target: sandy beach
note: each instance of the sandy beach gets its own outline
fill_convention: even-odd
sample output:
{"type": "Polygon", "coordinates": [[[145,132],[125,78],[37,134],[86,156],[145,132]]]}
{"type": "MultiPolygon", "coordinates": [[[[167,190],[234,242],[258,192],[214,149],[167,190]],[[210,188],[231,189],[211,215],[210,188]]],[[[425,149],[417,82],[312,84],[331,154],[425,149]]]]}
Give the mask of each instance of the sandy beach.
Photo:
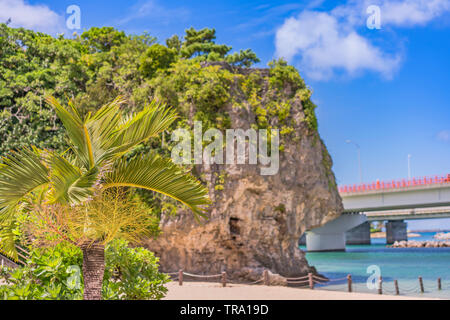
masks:
{"type": "Polygon", "coordinates": [[[396,300],[427,299],[425,298],[385,295],[351,292],[353,293],[335,291],[303,289],[279,286],[248,285],[236,284],[230,284],[223,288],[219,283],[195,282],[185,282],[180,287],[177,282],[171,282],[167,284],[168,292],[164,299],[169,300],[396,300]]]}

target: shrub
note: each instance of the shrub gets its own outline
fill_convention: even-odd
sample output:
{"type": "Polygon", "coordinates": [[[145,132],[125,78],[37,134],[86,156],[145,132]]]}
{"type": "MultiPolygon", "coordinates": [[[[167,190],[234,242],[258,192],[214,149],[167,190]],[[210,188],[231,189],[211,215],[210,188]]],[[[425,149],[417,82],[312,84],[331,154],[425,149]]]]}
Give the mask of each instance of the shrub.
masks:
{"type": "Polygon", "coordinates": [[[163,70],[168,68],[176,59],[177,54],[176,50],[168,48],[162,45],[158,44],[154,44],[147,49],[147,50],[141,57],[139,70],[140,70],[144,77],[151,78],[155,75],[158,70],[163,70]]]}
{"type": "MultiPolygon", "coordinates": [[[[83,296],[83,285],[81,269],[82,263],[82,251],[77,247],[65,244],[60,244],[53,248],[36,248],[31,251],[30,259],[26,266],[13,269],[3,268],[0,272],[0,279],[5,281],[5,285],[0,285],[0,299],[7,300],[81,300],[83,296]]],[[[130,248],[125,240],[117,240],[110,243],[105,252],[106,267],[103,283],[103,299],[126,300],[161,299],[168,290],[163,285],[169,281],[168,276],[158,272],[158,258],[151,252],[144,248],[130,248]]]]}
{"type": "Polygon", "coordinates": [[[106,251],[106,264],[104,281],[103,286],[103,296],[110,299],[133,300],[162,299],[167,291],[164,284],[170,281],[168,275],[158,272],[158,259],[153,253],[142,247],[133,248],[129,248],[127,242],[123,240],[116,240],[109,245],[106,251]]]}
{"type": "Polygon", "coordinates": [[[36,249],[32,250],[30,259],[26,266],[14,269],[3,268],[0,273],[0,276],[7,284],[0,286],[0,299],[9,300],[77,300],[82,299],[81,269],[82,259],[81,252],[77,247],[59,245],[51,249],[36,249]]]}

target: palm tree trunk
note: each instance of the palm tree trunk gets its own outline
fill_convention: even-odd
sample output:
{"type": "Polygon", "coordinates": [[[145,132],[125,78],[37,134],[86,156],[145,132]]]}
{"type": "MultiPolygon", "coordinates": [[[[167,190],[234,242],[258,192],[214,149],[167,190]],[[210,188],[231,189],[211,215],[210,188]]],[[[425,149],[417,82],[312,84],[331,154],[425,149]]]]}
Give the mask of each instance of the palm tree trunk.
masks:
{"type": "Polygon", "coordinates": [[[84,300],[101,300],[102,296],[102,285],[104,273],[105,265],[104,249],[104,245],[96,243],[91,244],[82,246],[81,248],[83,252],[83,267],[82,267],[84,282],[84,294],[83,296],[84,300]]]}

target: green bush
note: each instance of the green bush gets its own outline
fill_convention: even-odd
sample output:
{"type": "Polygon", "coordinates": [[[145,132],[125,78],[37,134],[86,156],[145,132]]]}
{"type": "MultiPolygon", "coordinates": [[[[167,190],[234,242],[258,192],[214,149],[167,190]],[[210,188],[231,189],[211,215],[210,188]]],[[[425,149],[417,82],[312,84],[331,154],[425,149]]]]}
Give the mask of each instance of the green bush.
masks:
{"type": "Polygon", "coordinates": [[[36,249],[32,250],[30,260],[26,266],[14,269],[3,268],[0,273],[0,276],[7,284],[0,286],[0,299],[7,300],[78,300],[82,299],[82,283],[81,268],[82,258],[81,251],[75,247],[71,247],[63,245],[59,245],[51,249],[36,249]]]}
{"type": "Polygon", "coordinates": [[[134,300],[162,299],[167,291],[164,284],[170,281],[167,275],[158,272],[158,258],[151,252],[141,247],[133,248],[129,248],[126,241],[121,240],[112,242],[108,247],[106,254],[106,264],[103,288],[103,297],[109,299],[134,300]]]}
{"type": "Polygon", "coordinates": [[[168,68],[172,63],[176,61],[177,52],[173,49],[171,49],[159,44],[154,44],[149,47],[145,53],[141,56],[139,69],[144,77],[151,78],[155,75],[158,70],[163,70],[168,68]]]}
{"type": "MultiPolygon", "coordinates": [[[[81,300],[83,296],[83,285],[81,268],[82,264],[82,252],[78,247],[61,244],[53,248],[37,248],[32,250],[30,258],[26,266],[14,269],[3,268],[0,272],[0,280],[4,280],[5,284],[0,286],[0,300],[81,300]]],[[[168,290],[163,285],[169,281],[168,276],[158,272],[158,260],[153,253],[143,248],[129,248],[127,242],[116,240],[109,244],[105,252],[106,269],[103,284],[103,299],[128,300],[161,299],[168,290]]]]}

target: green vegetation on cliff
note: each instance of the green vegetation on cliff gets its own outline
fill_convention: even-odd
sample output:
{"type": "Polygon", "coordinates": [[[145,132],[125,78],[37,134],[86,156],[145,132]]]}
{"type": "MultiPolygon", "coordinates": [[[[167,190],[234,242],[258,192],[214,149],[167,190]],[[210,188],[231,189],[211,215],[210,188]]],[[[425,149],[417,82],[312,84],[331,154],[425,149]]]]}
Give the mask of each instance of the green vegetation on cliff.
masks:
{"type": "Polygon", "coordinates": [[[302,100],[308,126],[314,131],[317,127],[313,104],[310,99],[311,92],[306,86],[295,68],[282,61],[270,62],[270,75],[266,77],[256,71],[245,76],[232,69],[223,68],[213,62],[222,61],[229,63],[233,68],[248,67],[259,60],[251,49],[230,53],[231,47],[215,43],[215,30],[206,28],[201,30],[187,29],[183,42],[176,35],[166,40],[166,45],[158,44],[156,38],[149,35],[128,35],[111,27],[93,28],[69,39],[62,37],[55,38],[45,34],[23,29],[14,29],[0,23],[0,133],[3,137],[0,149],[0,155],[30,144],[43,148],[62,150],[66,148],[60,123],[52,110],[43,103],[42,96],[50,94],[65,102],[71,97],[84,113],[91,112],[120,94],[129,101],[124,107],[125,111],[138,111],[138,106],[147,103],[153,97],[169,103],[190,119],[203,121],[205,130],[212,126],[225,129],[231,124],[222,107],[228,103],[234,103],[230,88],[237,83],[254,108],[259,128],[279,127],[284,135],[291,131],[287,118],[293,99],[299,96],[302,100]],[[265,104],[261,103],[262,88],[268,81],[269,99],[265,104]]]}

